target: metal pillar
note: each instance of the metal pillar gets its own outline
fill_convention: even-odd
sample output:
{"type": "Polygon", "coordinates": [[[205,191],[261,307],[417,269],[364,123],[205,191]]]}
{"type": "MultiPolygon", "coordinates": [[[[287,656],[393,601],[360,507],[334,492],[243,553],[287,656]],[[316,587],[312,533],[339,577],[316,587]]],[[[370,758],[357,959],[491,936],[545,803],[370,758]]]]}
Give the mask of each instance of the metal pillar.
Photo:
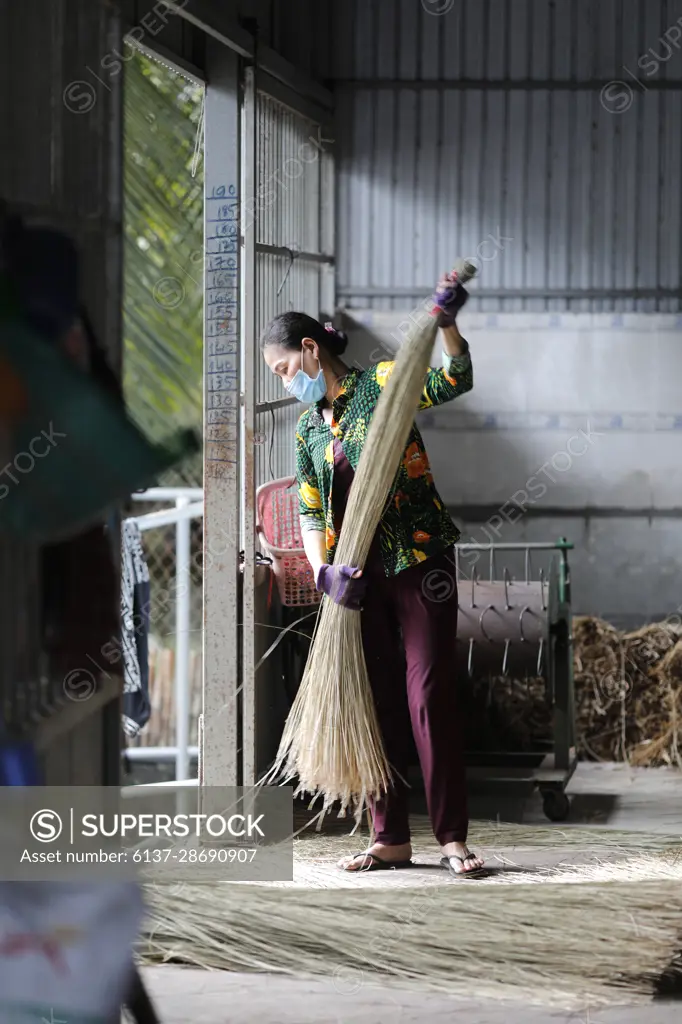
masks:
{"type": "Polygon", "coordinates": [[[242,735],[242,779],[245,786],[255,786],[257,769],[256,763],[255,640],[256,629],[255,616],[255,450],[254,446],[256,386],[256,360],[258,353],[256,334],[256,219],[252,214],[250,198],[257,195],[256,140],[257,99],[254,67],[246,67],[244,80],[242,134],[241,279],[241,415],[242,515],[243,577],[241,621],[242,735]]]}
{"type": "MultiPolygon", "coordinates": [[[[191,579],[190,569],[191,545],[191,518],[178,518],[176,526],[176,635],[175,668],[176,732],[176,781],[185,781],[189,774],[189,725],[190,637],[191,579]]],[[[180,511],[189,505],[189,498],[183,496],[176,499],[176,508],[180,511]]]]}
{"type": "Polygon", "coordinates": [[[204,553],[203,726],[202,772],[205,786],[238,785],[238,614],[239,532],[239,402],[238,379],[239,268],[240,260],[238,224],[240,172],[239,66],[236,55],[213,40],[207,39],[208,82],[205,103],[205,258],[204,401],[204,553]]]}

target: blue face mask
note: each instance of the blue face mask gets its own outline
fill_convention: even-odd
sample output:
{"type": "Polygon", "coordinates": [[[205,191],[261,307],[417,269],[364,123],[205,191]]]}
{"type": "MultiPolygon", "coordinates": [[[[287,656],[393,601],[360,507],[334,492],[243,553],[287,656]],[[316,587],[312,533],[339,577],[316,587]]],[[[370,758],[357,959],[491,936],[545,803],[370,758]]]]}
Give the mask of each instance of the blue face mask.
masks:
{"type": "MultiPolygon", "coordinates": [[[[308,404],[314,403],[322,399],[326,393],[327,387],[323,371],[321,365],[317,377],[312,378],[303,370],[301,364],[301,367],[286,387],[288,393],[302,402],[308,404]]],[[[303,352],[301,355],[301,363],[302,365],[303,352]]]]}

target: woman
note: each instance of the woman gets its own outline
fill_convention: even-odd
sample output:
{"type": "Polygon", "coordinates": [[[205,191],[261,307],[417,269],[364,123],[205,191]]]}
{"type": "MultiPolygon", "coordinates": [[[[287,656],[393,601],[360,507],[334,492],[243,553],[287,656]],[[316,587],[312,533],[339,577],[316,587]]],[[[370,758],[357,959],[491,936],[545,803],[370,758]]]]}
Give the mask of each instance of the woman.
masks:
{"type": "MultiPolygon", "coordinates": [[[[484,862],[466,847],[468,820],[465,768],[455,697],[453,669],[458,606],[456,584],[449,571],[459,534],[436,491],[421,437],[414,424],[364,570],[333,563],[349,491],[375,405],[396,364],[385,361],[366,370],[349,369],[340,358],[346,346],[345,336],[304,314],[292,312],[274,318],[260,339],[265,361],[293,396],[310,405],[299,419],[296,437],[297,475],[303,544],[320,590],[342,605],[362,609],[363,647],[387,757],[394,773],[394,785],[372,807],[375,841],[368,850],[344,859],[338,866],[350,871],[405,867],[411,862],[407,779],[410,751],[410,720],[422,770],[430,819],[442,852],[441,864],[458,877],[481,870],[484,862]]],[[[456,325],[456,315],[468,297],[454,273],[442,279],[434,296],[443,348],[442,368],[428,370],[420,406],[423,410],[449,401],[473,388],[470,352],[456,325]]]]}

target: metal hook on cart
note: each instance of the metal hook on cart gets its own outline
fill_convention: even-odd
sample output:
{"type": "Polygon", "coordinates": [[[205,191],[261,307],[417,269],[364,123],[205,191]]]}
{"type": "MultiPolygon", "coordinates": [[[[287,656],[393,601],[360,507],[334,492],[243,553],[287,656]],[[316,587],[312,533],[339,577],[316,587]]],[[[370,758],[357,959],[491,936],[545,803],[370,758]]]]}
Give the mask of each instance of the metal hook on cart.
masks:
{"type": "Polygon", "coordinates": [[[532,609],[528,606],[524,606],[521,610],[519,617],[519,628],[520,638],[521,642],[527,642],[527,639],[524,633],[523,626],[523,619],[526,612],[531,613],[532,609]]]}
{"type": "Polygon", "coordinates": [[[542,603],[542,611],[547,611],[547,602],[545,596],[545,574],[543,569],[541,569],[539,574],[540,578],[541,601],[542,603]]]}
{"type": "Polygon", "coordinates": [[[503,573],[504,588],[505,598],[505,610],[507,611],[511,610],[511,606],[509,600],[509,588],[511,585],[511,576],[507,567],[505,567],[503,573]]]}
{"type": "Polygon", "coordinates": [[[479,628],[485,640],[491,643],[493,642],[491,637],[487,633],[483,624],[483,620],[487,611],[494,610],[494,605],[490,604],[484,608],[479,617],[479,628]]]}
{"type": "Polygon", "coordinates": [[[475,641],[472,636],[469,641],[468,663],[467,665],[469,678],[473,678],[473,648],[475,641]]]}
{"type": "Polygon", "coordinates": [[[471,600],[470,607],[473,608],[477,607],[475,601],[475,586],[478,580],[477,570],[474,568],[471,579],[472,586],[471,587],[471,600]]]}
{"type": "Polygon", "coordinates": [[[511,640],[506,638],[505,643],[502,666],[502,675],[505,679],[508,674],[508,657],[511,640]]]}
{"type": "Polygon", "coordinates": [[[539,678],[542,674],[543,660],[544,642],[544,638],[541,638],[539,642],[538,657],[537,659],[536,674],[539,678]]]}

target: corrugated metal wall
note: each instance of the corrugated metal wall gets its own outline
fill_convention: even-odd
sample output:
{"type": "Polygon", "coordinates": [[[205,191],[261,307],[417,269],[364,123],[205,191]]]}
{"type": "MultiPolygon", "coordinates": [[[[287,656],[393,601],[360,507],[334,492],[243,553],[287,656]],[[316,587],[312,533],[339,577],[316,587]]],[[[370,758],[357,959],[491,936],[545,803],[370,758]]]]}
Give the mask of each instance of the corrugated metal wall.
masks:
{"type": "Polygon", "coordinates": [[[487,297],[475,308],[492,310],[675,311],[680,308],[681,239],[682,101],[681,0],[357,0],[321,3],[293,0],[272,13],[267,2],[257,5],[269,39],[285,56],[323,79],[334,79],[338,95],[339,182],[338,199],[338,284],[345,305],[400,309],[427,291],[436,275],[461,254],[480,256],[481,276],[476,292],[487,297]]]}
{"type": "MultiPolygon", "coordinates": [[[[564,535],[576,545],[569,559],[573,572],[572,591],[575,610],[634,627],[677,611],[682,595],[682,468],[680,463],[682,340],[678,315],[672,314],[473,313],[468,306],[459,319],[473,353],[475,386],[470,393],[445,406],[418,415],[438,490],[460,527],[466,543],[553,541],[564,535]]],[[[400,343],[403,312],[355,312],[344,319],[350,339],[347,361],[363,364],[391,357],[400,343]]],[[[506,558],[500,553],[498,572],[506,558]]]]}

